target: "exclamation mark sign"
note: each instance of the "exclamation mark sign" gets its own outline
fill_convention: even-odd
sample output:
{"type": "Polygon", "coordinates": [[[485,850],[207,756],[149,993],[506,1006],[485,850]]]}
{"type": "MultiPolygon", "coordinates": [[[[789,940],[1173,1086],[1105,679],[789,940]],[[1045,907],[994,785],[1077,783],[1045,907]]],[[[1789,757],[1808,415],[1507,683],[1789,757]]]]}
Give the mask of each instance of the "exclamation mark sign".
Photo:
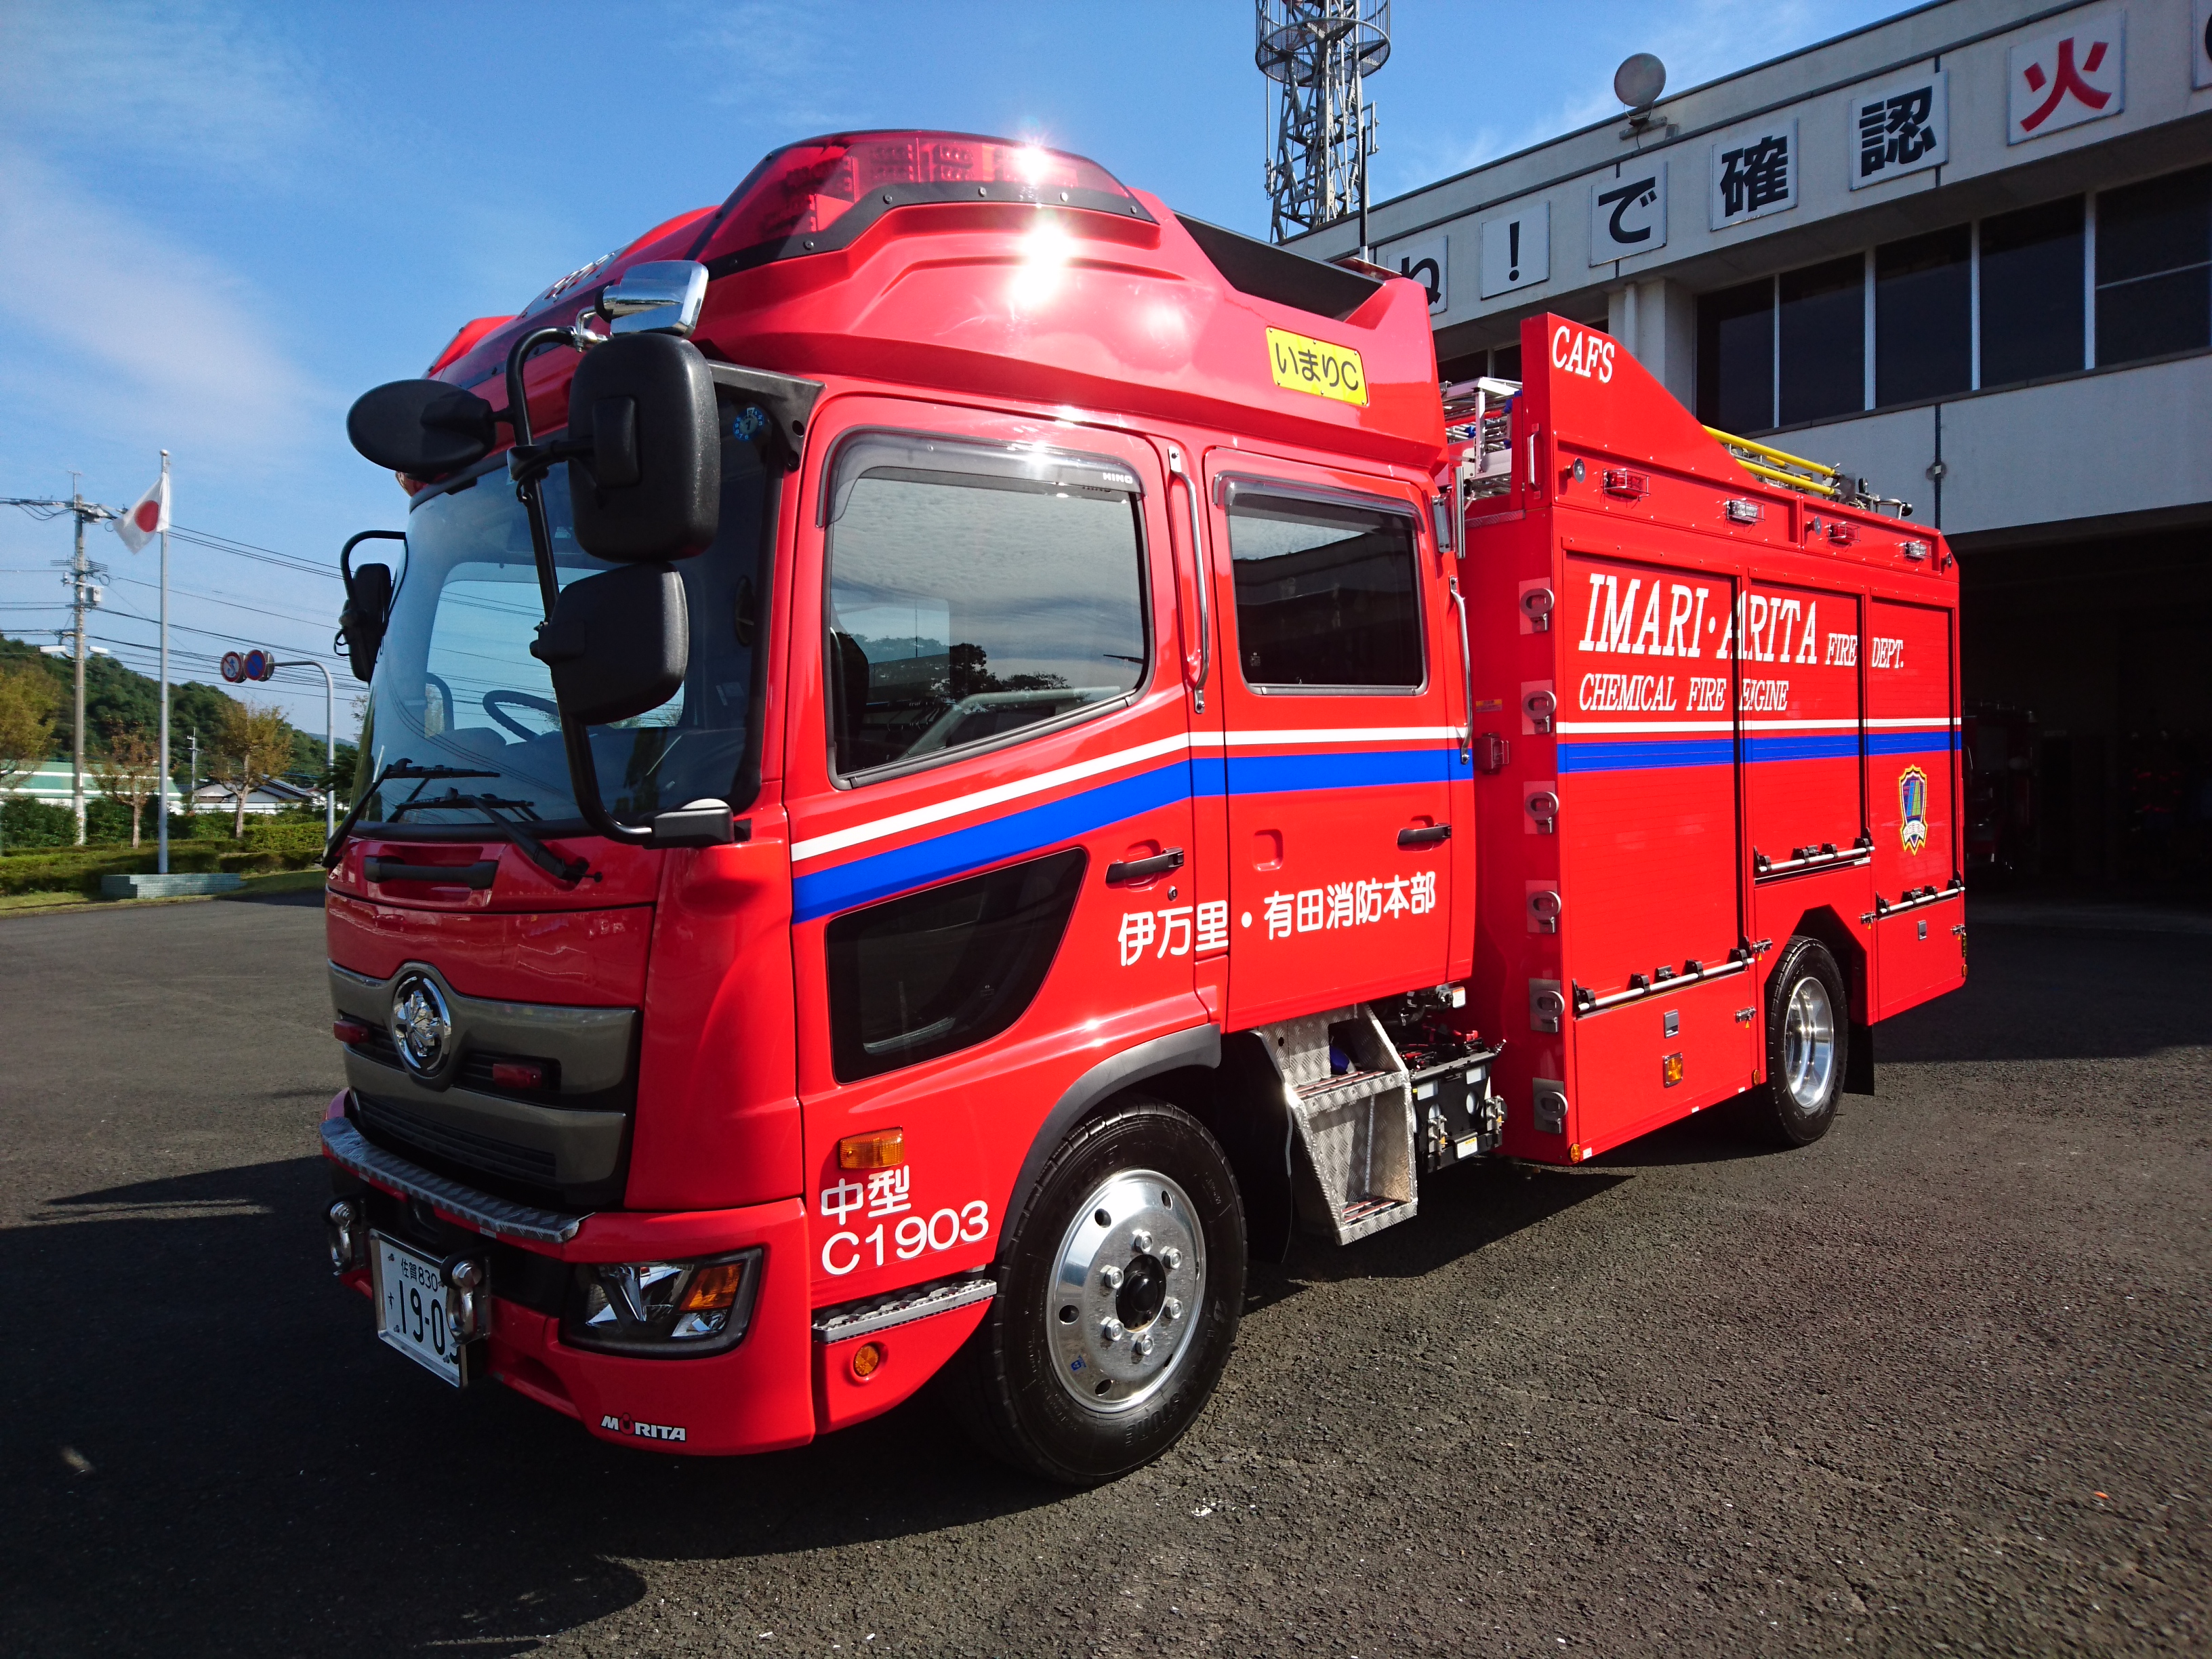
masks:
{"type": "Polygon", "coordinates": [[[1519,246],[1521,237],[1521,225],[1518,221],[1510,222],[1508,226],[1509,245],[1509,282],[1517,282],[1519,277],[1519,246]]]}

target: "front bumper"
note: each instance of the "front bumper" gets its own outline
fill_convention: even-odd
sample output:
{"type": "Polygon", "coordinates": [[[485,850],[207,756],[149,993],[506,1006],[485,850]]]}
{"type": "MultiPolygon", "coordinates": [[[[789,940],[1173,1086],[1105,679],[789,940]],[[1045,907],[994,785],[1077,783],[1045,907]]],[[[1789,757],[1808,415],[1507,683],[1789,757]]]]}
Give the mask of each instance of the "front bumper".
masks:
{"type": "MultiPolygon", "coordinates": [[[[321,1127],[326,1159],[417,1219],[485,1240],[491,1251],[490,1317],[481,1372],[579,1421],[601,1438],[700,1455],[755,1452],[803,1444],[815,1435],[805,1212],[799,1198],[723,1211],[574,1214],[513,1202],[436,1174],[368,1141],[345,1117],[342,1094],[321,1127]],[[544,1286],[565,1278],[557,1264],[682,1260],[720,1255],[758,1245],[766,1248],[762,1275],[744,1338],[720,1355],[642,1358],[589,1352],[562,1343],[557,1308],[549,1304],[544,1286]],[[528,1302],[501,1292],[503,1277],[514,1286],[529,1283],[528,1302]]],[[[347,1277],[367,1290],[365,1273],[347,1277]]]]}

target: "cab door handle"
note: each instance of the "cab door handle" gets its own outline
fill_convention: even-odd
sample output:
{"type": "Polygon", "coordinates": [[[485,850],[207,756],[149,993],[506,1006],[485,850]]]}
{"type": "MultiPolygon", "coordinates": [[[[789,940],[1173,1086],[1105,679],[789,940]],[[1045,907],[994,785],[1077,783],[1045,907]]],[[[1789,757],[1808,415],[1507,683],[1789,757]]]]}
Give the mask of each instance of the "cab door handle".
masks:
{"type": "Polygon", "coordinates": [[[1449,840],[1451,834],[1451,824],[1445,823],[1419,828],[1402,829],[1397,834],[1396,843],[1399,848],[1403,848],[1437,844],[1449,840]]]}
{"type": "Polygon", "coordinates": [[[1136,860],[1112,862],[1108,866],[1105,879],[1108,884],[1115,885],[1140,881],[1180,869],[1185,862],[1184,849],[1171,848],[1157,855],[1136,860]]]}

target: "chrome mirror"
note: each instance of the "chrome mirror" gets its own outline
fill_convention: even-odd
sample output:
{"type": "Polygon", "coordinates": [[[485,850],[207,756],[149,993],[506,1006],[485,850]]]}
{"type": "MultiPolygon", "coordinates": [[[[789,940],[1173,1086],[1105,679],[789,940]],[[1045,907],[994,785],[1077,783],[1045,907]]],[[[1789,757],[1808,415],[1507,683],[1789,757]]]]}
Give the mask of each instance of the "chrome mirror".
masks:
{"type": "Polygon", "coordinates": [[[635,265],[602,291],[594,308],[610,320],[611,335],[664,332],[684,338],[693,331],[703,306],[708,278],[705,265],[694,261],[653,261],[635,265]]]}

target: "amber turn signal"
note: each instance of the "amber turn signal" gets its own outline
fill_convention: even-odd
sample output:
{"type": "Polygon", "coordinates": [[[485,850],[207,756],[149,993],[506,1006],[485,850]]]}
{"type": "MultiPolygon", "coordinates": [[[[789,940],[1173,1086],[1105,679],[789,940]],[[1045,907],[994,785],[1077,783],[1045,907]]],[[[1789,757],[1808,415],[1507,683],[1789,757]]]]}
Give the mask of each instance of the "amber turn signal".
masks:
{"type": "Polygon", "coordinates": [[[726,1310],[733,1304],[742,1285],[747,1262],[739,1261],[707,1266],[697,1269],[678,1306],[679,1314],[726,1310]]]}
{"type": "Polygon", "coordinates": [[[881,1366],[887,1356],[882,1345],[871,1341],[861,1344],[851,1356],[850,1369],[857,1380],[866,1381],[881,1366]]]}
{"type": "Polygon", "coordinates": [[[1683,1079],[1685,1070],[1684,1054],[1679,1052],[1664,1056],[1662,1060],[1663,1086],[1671,1087],[1680,1084],[1683,1079]]]}
{"type": "Polygon", "coordinates": [[[903,1128],[892,1127],[842,1139],[838,1144],[838,1167],[847,1170],[889,1169],[904,1165],[903,1128]]]}

